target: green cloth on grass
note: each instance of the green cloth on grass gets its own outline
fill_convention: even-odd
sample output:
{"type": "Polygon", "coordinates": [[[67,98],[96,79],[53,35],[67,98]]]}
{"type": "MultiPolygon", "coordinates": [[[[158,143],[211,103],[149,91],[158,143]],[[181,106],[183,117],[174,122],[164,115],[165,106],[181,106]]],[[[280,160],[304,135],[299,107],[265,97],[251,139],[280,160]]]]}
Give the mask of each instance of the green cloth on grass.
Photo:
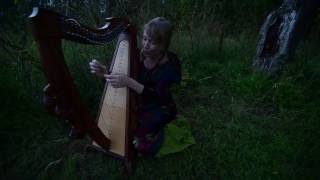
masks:
{"type": "Polygon", "coordinates": [[[179,152],[196,143],[194,138],[193,137],[191,132],[191,128],[189,124],[185,118],[181,116],[178,116],[177,119],[167,125],[166,126],[164,130],[165,136],[162,146],[156,155],[156,157],[162,157],[166,155],[174,153],[179,152]]]}

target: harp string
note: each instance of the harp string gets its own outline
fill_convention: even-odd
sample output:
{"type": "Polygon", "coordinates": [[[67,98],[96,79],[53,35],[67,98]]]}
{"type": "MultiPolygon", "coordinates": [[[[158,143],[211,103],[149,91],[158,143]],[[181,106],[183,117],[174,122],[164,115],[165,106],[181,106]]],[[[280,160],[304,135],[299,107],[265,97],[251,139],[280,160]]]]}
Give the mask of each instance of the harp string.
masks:
{"type": "MultiPolygon", "coordinates": [[[[117,150],[119,147],[124,148],[119,140],[126,137],[125,136],[122,131],[118,132],[120,126],[123,130],[126,128],[121,126],[123,125],[125,126],[125,122],[127,117],[127,113],[128,104],[127,97],[129,94],[128,87],[118,88],[113,88],[107,81],[105,87],[106,88],[105,95],[101,102],[102,104],[101,109],[98,120],[103,122],[98,122],[98,126],[104,126],[105,131],[104,132],[107,137],[111,140],[111,146],[115,145],[113,150],[117,150]],[[120,123],[116,125],[114,123],[120,123]]],[[[119,42],[117,50],[115,51],[114,62],[112,69],[111,67],[111,72],[124,74],[129,75],[129,43],[128,39],[124,39],[119,42]]]]}

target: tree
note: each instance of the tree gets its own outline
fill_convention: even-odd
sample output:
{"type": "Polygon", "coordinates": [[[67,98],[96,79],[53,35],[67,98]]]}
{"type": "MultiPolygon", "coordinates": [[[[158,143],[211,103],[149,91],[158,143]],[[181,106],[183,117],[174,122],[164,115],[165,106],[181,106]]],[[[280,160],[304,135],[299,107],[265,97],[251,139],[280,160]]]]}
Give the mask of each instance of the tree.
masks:
{"type": "Polygon", "coordinates": [[[295,51],[299,41],[304,37],[306,33],[311,27],[312,21],[316,15],[317,11],[320,6],[320,0],[284,0],[281,6],[276,10],[271,12],[267,17],[265,21],[260,30],[260,34],[259,41],[257,47],[256,56],[253,64],[255,68],[259,71],[266,72],[270,74],[274,74],[280,71],[284,63],[285,62],[293,58],[295,51]]]}

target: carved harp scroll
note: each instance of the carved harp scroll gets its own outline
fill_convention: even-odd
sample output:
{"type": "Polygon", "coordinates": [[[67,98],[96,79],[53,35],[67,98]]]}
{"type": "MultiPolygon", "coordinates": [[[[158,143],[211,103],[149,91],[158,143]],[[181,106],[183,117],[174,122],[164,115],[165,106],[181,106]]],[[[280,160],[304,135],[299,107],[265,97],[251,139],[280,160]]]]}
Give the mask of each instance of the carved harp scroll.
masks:
{"type": "MultiPolygon", "coordinates": [[[[92,140],[95,147],[101,148],[105,151],[124,159],[128,158],[129,154],[128,150],[131,131],[136,115],[134,110],[136,101],[134,94],[131,90],[124,88],[118,88],[118,92],[123,91],[125,102],[124,109],[120,113],[125,112],[125,121],[123,125],[124,137],[121,139],[122,149],[118,151],[114,151],[114,142],[110,141],[110,132],[105,130],[109,127],[101,125],[100,119],[105,111],[103,108],[109,107],[107,100],[111,101],[110,96],[119,95],[119,93],[110,94],[110,88],[107,83],[102,97],[98,118],[99,122],[94,121],[94,119],[90,114],[88,109],[82,101],[74,83],[64,59],[61,43],[62,39],[73,41],[84,44],[102,45],[118,37],[118,43],[110,71],[114,72],[119,71],[119,59],[126,57],[127,69],[125,73],[136,79],[138,64],[138,50],[136,46],[136,30],[126,19],[116,18],[112,18],[106,19],[106,25],[101,28],[90,28],[79,23],[74,19],[68,17],[46,9],[34,8],[32,13],[29,17],[32,30],[33,36],[37,43],[41,58],[43,70],[49,84],[44,88],[45,97],[50,97],[45,100],[45,105],[48,111],[71,122],[74,127],[84,134],[88,133],[92,140]]],[[[116,104],[112,102],[111,105],[116,104]]]]}

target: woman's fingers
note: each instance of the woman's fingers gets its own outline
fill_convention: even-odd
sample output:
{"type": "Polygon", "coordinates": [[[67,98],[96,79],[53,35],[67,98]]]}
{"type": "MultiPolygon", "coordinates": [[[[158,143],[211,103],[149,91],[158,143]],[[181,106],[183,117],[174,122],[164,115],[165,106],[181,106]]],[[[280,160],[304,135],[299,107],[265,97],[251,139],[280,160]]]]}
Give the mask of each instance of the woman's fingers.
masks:
{"type": "Polygon", "coordinates": [[[119,75],[109,74],[111,75],[107,74],[104,76],[108,79],[119,79],[119,75]]]}
{"type": "Polygon", "coordinates": [[[90,66],[101,67],[102,65],[102,64],[94,62],[89,62],[90,66]]]}
{"type": "Polygon", "coordinates": [[[98,64],[102,64],[100,62],[95,59],[91,59],[93,60],[89,63],[98,64]]]}
{"type": "Polygon", "coordinates": [[[120,78],[126,76],[126,75],[114,73],[110,74],[106,74],[105,77],[108,78],[120,78]]]}
{"type": "Polygon", "coordinates": [[[98,61],[94,59],[90,62],[89,61],[90,68],[92,68],[104,70],[106,67],[103,65],[98,61]]]}
{"type": "Polygon", "coordinates": [[[114,83],[119,83],[118,79],[107,79],[107,82],[114,83]]]}
{"type": "Polygon", "coordinates": [[[92,74],[103,75],[105,72],[105,67],[103,65],[90,62],[89,64],[90,66],[90,70],[92,74]]]}
{"type": "Polygon", "coordinates": [[[94,65],[90,64],[90,68],[93,69],[101,69],[102,71],[103,67],[102,66],[94,65]]]}
{"type": "Polygon", "coordinates": [[[91,73],[96,75],[100,77],[102,77],[108,72],[106,66],[102,65],[100,62],[95,59],[92,59],[90,63],[89,61],[89,68],[91,73]]]}
{"type": "Polygon", "coordinates": [[[105,77],[107,82],[111,84],[112,87],[117,88],[121,88],[126,86],[126,84],[123,80],[123,75],[115,74],[105,74],[104,77],[105,77]]]}
{"type": "Polygon", "coordinates": [[[120,85],[121,81],[121,80],[118,75],[105,75],[107,81],[113,83],[119,83],[120,85]]]}
{"type": "Polygon", "coordinates": [[[117,88],[121,88],[125,86],[118,83],[110,83],[112,87],[117,88]]]}
{"type": "Polygon", "coordinates": [[[91,67],[90,66],[90,70],[98,72],[103,70],[101,68],[91,67]]]}
{"type": "Polygon", "coordinates": [[[115,83],[119,84],[122,83],[117,79],[107,79],[105,80],[109,83],[117,84],[115,83]]]}
{"type": "Polygon", "coordinates": [[[102,74],[102,72],[98,69],[90,69],[90,72],[93,74],[102,74]]]}

